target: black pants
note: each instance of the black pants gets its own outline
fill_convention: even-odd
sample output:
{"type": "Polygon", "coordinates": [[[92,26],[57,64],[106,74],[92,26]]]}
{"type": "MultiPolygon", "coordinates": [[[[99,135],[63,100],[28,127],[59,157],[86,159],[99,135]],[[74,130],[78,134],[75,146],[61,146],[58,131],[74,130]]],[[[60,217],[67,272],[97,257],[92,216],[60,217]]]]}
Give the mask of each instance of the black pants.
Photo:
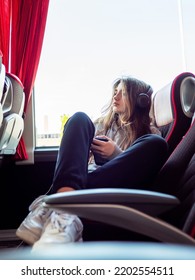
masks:
{"type": "Polygon", "coordinates": [[[151,182],[154,178],[163,164],[167,156],[167,151],[168,149],[166,141],[160,136],[152,134],[145,135],[139,138],[124,152],[100,167],[96,170],[90,173],[88,171],[88,164],[89,152],[92,140],[94,136],[95,128],[90,118],[84,113],[78,112],[69,119],[65,125],[57,160],[52,186],[51,193],[55,193],[60,187],[67,186],[72,187],[77,190],[85,188],[134,188],[145,189],[149,188],[151,182]]]}

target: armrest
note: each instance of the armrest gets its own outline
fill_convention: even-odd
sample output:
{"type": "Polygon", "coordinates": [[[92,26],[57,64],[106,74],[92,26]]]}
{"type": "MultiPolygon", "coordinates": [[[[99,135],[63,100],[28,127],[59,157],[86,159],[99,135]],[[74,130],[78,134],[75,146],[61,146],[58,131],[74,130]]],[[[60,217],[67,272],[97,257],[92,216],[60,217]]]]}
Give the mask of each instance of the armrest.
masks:
{"type": "Polygon", "coordinates": [[[174,196],[169,195],[157,192],[141,190],[136,189],[110,188],[99,188],[97,189],[91,189],[75,191],[54,194],[46,196],[44,200],[46,203],[51,205],[56,204],[115,204],[119,205],[128,206],[154,216],[156,216],[165,212],[179,204],[179,200],[174,196]]]}
{"type": "Polygon", "coordinates": [[[77,215],[81,217],[116,226],[132,231],[146,235],[160,241],[173,243],[195,245],[195,240],[180,230],[174,227],[169,224],[135,209],[121,205],[107,204],[57,204],[46,204],[45,202],[45,206],[53,209],[62,210],[66,211],[68,213],[77,215]]]}

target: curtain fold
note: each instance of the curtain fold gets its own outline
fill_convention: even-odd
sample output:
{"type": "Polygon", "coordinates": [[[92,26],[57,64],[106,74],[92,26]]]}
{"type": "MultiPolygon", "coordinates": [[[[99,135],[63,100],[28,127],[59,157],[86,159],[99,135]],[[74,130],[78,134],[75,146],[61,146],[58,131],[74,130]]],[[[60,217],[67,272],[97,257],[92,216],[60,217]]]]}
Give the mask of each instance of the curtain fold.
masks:
{"type": "MultiPolygon", "coordinates": [[[[39,63],[43,41],[48,11],[49,5],[49,0],[12,0],[12,21],[11,44],[11,57],[10,72],[14,74],[19,77],[24,86],[25,97],[25,101],[24,112],[26,112],[33,88],[39,63]]],[[[18,160],[22,160],[27,159],[27,155],[25,145],[22,137],[17,148],[17,152],[15,158],[18,160]]]]}
{"type": "MultiPolygon", "coordinates": [[[[35,80],[40,58],[46,23],[49,5],[49,0],[0,0],[0,49],[3,55],[2,61],[6,68],[6,71],[14,74],[19,77],[24,86],[25,100],[24,113],[26,112],[31,95],[35,80]]],[[[18,146],[16,154],[14,158],[16,160],[24,160],[28,158],[23,138],[22,137],[18,146]]]]}
{"type": "Polygon", "coordinates": [[[0,49],[3,55],[2,61],[8,72],[9,70],[9,57],[10,57],[9,53],[10,39],[10,27],[11,9],[11,0],[0,0],[0,49]]]}

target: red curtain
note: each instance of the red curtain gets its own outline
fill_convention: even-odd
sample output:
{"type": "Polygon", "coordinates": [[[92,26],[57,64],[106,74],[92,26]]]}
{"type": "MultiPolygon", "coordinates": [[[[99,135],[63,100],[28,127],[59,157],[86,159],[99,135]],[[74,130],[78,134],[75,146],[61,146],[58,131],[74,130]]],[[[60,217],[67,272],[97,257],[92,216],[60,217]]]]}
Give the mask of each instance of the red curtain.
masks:
{"type": "MultiPolygon", "coordinates": [[[[26,112],[33,88],[38,66],[40,58],[44,34],[49,4],[49,0],[0,0],[0,49],[3,54],[3,63],[8,71],[19,77],[24,86],[25,98],[25,103],[24,112],[26,112]],[[11,37],[10,34],[10,29],[11,31],[11,37]]],[[[17,152],[15,158],[17,160],[23,160],[28,158],[24,142],[22,137],[17,148],[17,152]]]]}
{"type": "Polygon", "coordinates": [[[2,52],[3,56],[3,57],[2,61],[5,66],[7,71],[9,70],[9,54],[10,36],[10,24],[11,6],[11,1],[9,0],[0,0],[0,51],[2,52]]]}
{"type": "MultiPolygon", "coordinates": [[[[25,102],[24,113],[26,111],[31,95],[34,84],[35,79],[40,58],[44,34],[48,10],[49,4],[49,0],[12,0],[12,21],[11,44],[11,63],[10,72],[14,74],[19,77],[24,86],[25,98],[25,102]]],[[[16,160],[20,160],[27,159],[27,155],[24,142],[22,138],[17,148],[16,160]]]]}

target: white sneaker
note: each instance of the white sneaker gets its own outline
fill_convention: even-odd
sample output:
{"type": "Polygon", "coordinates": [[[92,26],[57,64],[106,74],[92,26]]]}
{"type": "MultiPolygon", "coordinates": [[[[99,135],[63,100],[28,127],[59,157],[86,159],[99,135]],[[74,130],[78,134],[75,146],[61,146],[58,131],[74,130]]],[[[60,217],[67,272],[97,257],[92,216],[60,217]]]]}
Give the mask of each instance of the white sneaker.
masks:
{"type": "Polygon", "coordinates": [[[42,245],[62,244],[76,242],[81,242],[83,241],[82,237],[83,225],[80,219],[75,215],[68,214],[61,211],[53,211],[52,213],[45,224],[43,232],[41,237],[33,246],[33,250],[38,249],[42,247],[42,245]]]}
{"type": "Polygon", "coordinates": [[[47,208],[43,207],[43,199],[46,195],[42,195],[35,199],[29,207],[30,212],[24,220],[19,227],[16,232],[16,235],[25,242],[31,245],[33,245],[40,237],[45,223],[48,217],[51,213],[51,210],[47,208]]]}

